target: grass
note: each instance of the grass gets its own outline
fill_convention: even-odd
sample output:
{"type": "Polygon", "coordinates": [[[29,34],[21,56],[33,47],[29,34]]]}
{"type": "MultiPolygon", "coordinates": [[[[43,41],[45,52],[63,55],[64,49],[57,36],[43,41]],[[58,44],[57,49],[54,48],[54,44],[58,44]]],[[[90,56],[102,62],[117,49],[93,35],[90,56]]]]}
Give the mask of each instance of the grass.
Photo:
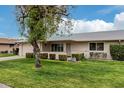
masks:
{"type": "Polygon", "coordinates": [[[1,54],[0,52],[0,57],[5,57],[14,56],[16,55],[12,54],[3,53],[1,54]]]}
{"type": "Polygon", "coordinates": [[[46,87],[53,88],[63,87],[68,88],[72,87],[77,88],[94,88],[98,87],[111,88],[124,87],[124,62],[114,61],[98,61],[88,60],[78,63],[74,63],[58,61],[43,60],[43,66],[42,70],[38,71],[35,71],[34,64],[34,59],[20,59],[16,60],[6,61],[0,62],[0,83],[3,83],[12,87],[16,87],[20,88],[25,87],[34,87],[38,88],[41,87],[45,88],[46,87]]]}

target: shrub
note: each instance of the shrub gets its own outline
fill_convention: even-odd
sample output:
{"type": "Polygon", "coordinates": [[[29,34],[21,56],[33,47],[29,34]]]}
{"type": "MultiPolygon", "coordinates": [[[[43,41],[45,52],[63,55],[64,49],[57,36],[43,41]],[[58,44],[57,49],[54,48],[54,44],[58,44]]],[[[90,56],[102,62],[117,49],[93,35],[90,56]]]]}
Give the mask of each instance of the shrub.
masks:
{"type": "Polygon", "coordinates": [[[26,58],[34,58],[34,57],[33,53],[26,53],[26,58]]]}
{"type": "Polygon", "coordinates": [[[107,55],[107,53],[101,52],[90,52],[90,58],[93,59],[106,59],[107,55]]]}
{"type": "Polygon", "coordinates": [[[113,60],[115,60],[124,61],[124,45],[110,45],[110,53],[113,60]]]}
{"type": "Polygon", "coordinates": [[[41,59],[48,59],[48,53],[41,53],[40,56],[41,59]]]}
{"type": "Polygon", "coordinates": [[[67,61],[67,55],[59,55],[59,60],[63,61],[67,61]]]}
{"type": "Polygon", "coordinates": [[[84,54],[84,53],[80,54],[72,54],[72,58],[76,58],[76,61],[79,61],[85,59],[84,54]]]}
{"type": "Polygon", "coordinates": [[[54,60],[56,59],[56,55],[54,54],[49,54],[49,59],[54,60]]]}
{"type": "Polygon", "coordinates": [[[80,60],[85,60],[85,57],[83,52],[81,55],[80,53],[80,60]]]}
{"type": "Polygon", "coordinates": [[[1,53],[4,53],[2,54],[7,53],[8,53],[7,49],[6,51],[1,51],[1,53]]]}

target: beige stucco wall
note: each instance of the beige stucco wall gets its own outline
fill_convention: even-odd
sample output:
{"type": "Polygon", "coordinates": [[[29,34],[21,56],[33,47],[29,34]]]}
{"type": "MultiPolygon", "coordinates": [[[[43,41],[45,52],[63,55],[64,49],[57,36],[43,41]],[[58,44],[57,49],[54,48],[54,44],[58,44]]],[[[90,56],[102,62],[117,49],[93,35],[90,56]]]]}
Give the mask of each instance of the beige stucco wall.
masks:
{"type": "MultiPolygon", "coordinates": [[[[100,42],[104,43],[104,51],[90,51],[89,48],[89,43],[92,43],[90,42],[70,42],[71,46],[71,54],[76,53],[84,53],[84,56],[87,58],[91,57],[89,55],[90,52],[103,52],[107,53],[107,59],[111,59],[110,50],[110,48],[109,48],[111,44],[119,44],[118,41],[98,41],[96,42],[100,42]]],[[[56,59],[58,59],[58,55],[61,54],[66,54],[66,43],[69,43],[67,42],[51,42],[54,43],[63,43],[64,45],[64,51],[62,52],[48,52],[52,49],[50,49],[50,45],[49,44],[46,46],[42,46],[42,44],[39,44],[41,51],[41,52],[45,53],[44,52],[56,54],[56,59]],[[42,49],[43,47],[43,51],[42,49]]],[[[19,55],[21,56],[25,56],[26,53],[32,53],[33,51],[33,50],[32,46],[28,43],[23,43],[19,45],[19,55]]],[[[124,42],[123,42],[120,44],[124,44],[124,42]]]]}
{"type": "Polygon", "coordinates": [[[18,48],[18,44],[16,44],[14,43],[18,40],[15,39],[5,38],[0,38],[0,53],[7,51],[9,52],[7,53],[13,53],[13,47],[14,49],[18,48]]]}
{"type": "MultiPolygon", "coordinates": [[[[95,43],[100,42],[104,43],[104,51],[90,51],[89,48],[89,43],[92,43],[90,42],[75,42],[71,43],[71,51],[72,55],[74,53],[84,53],[84,55],[86,58],[90,58],[90,57],[89,53],[92,52],[102,52],[107,53],[107,59],[111,59],[110,50],[110,45],[116,44],[120,44],[119,43],[118,41],[95,41],[95,43]]],[[[121,41],[121,44],[124,45],[124,41],[121,41]]]]}
{"type": "Polygon", "coordinates": [[[72,42],[71,45],[71,54],[78,53],[84,53],[84,55],[87,59],[89,56],[89,51],[88,42],[72,42]]]}
{"type": "Polygon", "coordinates": [[[28,43],[20,43],[19,48],[19,55],[21,56],[25,56],[26,53],[33,53],[33,49],[31,45],[28,43]]]}
{"type": "MultiPolygon", "coordinates": [[[[84,53],[87,58],[88,58],[89,54],[88,56],[88,44],[86,41],[85,43],[83,42],[77,43],[71,42],[71,53],[84,53]]],[[[61,54],[66,54],[66,43],[64,42],[52,42],[52,44],[55,43],[63,43],[64,45],[64,51],[62,52],[49,52],[51,50],[50,47],[51,49],[50,44],[44,45],[42,47],[42,44],[40,44],[40,48],[42,53],[48,52],[50,54],[53,54],[51,53],[56,54],[56,59],[58,59],[58,55],[61,54]]],[[[19,55],[21,56],[25,56],[26,53],[32,53],[33,51],[33,50],[32,46],[28,43],[23,43],[19,45],[19,55]]]]}
{"type": "MultiPolygon", "coordinates": [[[[47,52],[50,51],[51,49],[50,49],[50,44],[44,45],[42,46],[42,44],[41,43],[39,45],[41,53],[56,54],[56,59],[58,59],[58,57],[60,54],[66,54],[66,43],[63,43],[64,44],[64,51],[63,52],[47,52]]],[[[20,56],[25,56],[26,55],[26,53],[33,53],[33,47],[31,46],[31,44],[28,43],[21,43],[19,44],[19,54],[20,56]]],[[[54,43],[60,43],[60,42],[54,42],[54,43]]],[[[49,59],[49,56],[48,56],[49,59]]],[[[61,43],[62,43],[62,42],[61,43]]]]}
{"type": "Polygon", "coordinates": [[[12,52],[14,47],[10,47],[10,45],[0,45],[0,51],[8,51],[9,54],[11,52],[11,50],[12,52]]]}
{"type": "MultiPolygon", "coordinates": [[[[19,55],[21,56],[25,56],[27,52],[28,53],[33,53],[33,48],[31,44],[29,43],[20,43],[19,46],[19,55]]],[[[38,44],[40,48],[40,51],[42,51],[42,44],[40,43],[38,44]]]]}

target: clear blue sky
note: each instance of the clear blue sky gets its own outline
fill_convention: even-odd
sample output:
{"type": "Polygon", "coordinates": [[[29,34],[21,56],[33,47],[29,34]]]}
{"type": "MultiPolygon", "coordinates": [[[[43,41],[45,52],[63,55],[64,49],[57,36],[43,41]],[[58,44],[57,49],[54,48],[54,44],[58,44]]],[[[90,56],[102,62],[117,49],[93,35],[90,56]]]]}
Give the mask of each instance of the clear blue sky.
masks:
{"type": "Polygon", "coordinates": [[[1,4],[0,9],[0,37],[10,37],[14,38],[19,36],[17,24],[16,20],[15,11],[15,6],[2,6],[1,4]]]}
{"type": "Polygon", "coordinates": [[[73,8],[72,8],[70,12],[71,12],[71,16],[75,19],[83,19],[90,20],[99,19],[103,20],[107,22],[113,22],[113,20],[115,16],[115,14],[117,14],[121,12],[124,12],[124,6],[114,6],[110,5],[112,6],[102,5],[79,5],[81,6],[76,6],[73,8]]]}
{"type": "MultiPolygon", "coordinates": [[[[122,6],[93,6],[95,5],[86,6],[82,5],[84,6],[76,6],[70,10],[71,16],[73,19],[78,20],[93,20],[98,19],[103,20],[107,22],[113,22],[115,15],[119,13],[124,11],[124,7],[122,6]]],[[[10,37],[15,38],[19,36],[18,28],[15,15],[15,6],[2,6],[1,4],[0,9],[0,37],[10,37]]]]}

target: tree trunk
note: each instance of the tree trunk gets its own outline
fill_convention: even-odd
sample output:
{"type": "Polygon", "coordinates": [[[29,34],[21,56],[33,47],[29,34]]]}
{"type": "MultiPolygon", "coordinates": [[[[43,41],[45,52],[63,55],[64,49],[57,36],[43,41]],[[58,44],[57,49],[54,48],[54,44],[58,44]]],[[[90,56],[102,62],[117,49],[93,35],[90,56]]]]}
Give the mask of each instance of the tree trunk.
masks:
{"type": "Polygon", "coordinates": [[[38,45],[37,41],[35,41],[31,43],[33,47],[33,51],[35,56],[35,67],[37,68],[41,68],[42,67],[41,63],[40,54],[40,49],[38,45]]]}

